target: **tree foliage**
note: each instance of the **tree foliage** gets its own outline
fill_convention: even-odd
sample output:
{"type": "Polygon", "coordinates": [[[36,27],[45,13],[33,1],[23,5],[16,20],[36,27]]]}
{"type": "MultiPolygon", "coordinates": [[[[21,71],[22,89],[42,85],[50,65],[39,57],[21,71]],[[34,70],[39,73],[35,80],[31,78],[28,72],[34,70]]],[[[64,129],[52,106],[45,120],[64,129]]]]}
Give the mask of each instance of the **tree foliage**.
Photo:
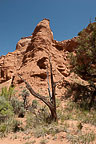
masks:
{"type": "MultiPolygon", "coordinates": [[[[82,98],[82,96],[85,100],[86,101],[88,97],[88,106],[90,109],[95,101],[96,93],[96,83],[95,85],[96,79],[96,22],[93,23],[90,23],[87,28],[82,30],[82,31],[78,33],[78,45],[75,51],[75,53],[71,53],[70,57],[71,59],[72,71],[73,71],[78,75],[84,80],[85,80],[90,84],[86,86],[84,86],[78,85],[78,88],[80,87],[81,90],[80,95],[82,94],[81,98],[82,98]],[[85,97],[86,95],[86,98],[84,98],[85,97]]],[[[77,101],[78,97],[80,100],[80,96],[77,96],[76,99],[77,101]]],[[[76,90],[78,91],[78,89],[76,90]]]]}
{"type": "Polygon", "coordinates": [[[78,44],[77,48],[75,52],[76,52],[76,55],[72,55],[72,60],[71,64],[73,65],[73,69],[78,75],[79,73],[79,76],[86,80],[86,79],[89,80],[93,81],[95,76],[96,76],[96,23],[90,23],[87,28],[82,30],[79,34],[78,40],[78,44]]]}
{"type": "Polygon", "coordinates": [[[5,87],[3,88],[2,89],[0,95],[0,119],[1,121],[3,117],[4,119],[11,116],[13,115],[13,108],[11,104],[10,99],[12,97],[13,93],[13,88],[10,87],[9,90],[5,87]],[[5,117],[6,118],[4,118],[4,117],[5,117]]]}
{"type": "Polygon", "coordinates": [[[15,88],[10,86],[8,90],[7,87],[3,87],[1,91],[0,96],[6,97],[5,98],[6,100],[10,100],[13,95],[15,94],[14,89],[15,88]]]}

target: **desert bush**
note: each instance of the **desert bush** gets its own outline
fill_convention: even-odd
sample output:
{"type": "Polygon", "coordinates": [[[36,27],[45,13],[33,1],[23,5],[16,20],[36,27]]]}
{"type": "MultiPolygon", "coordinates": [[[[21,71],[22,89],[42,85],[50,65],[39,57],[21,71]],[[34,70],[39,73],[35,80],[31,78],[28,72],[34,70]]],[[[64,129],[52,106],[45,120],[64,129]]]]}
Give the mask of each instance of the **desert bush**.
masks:
{"type": "Polygon", "coordinates": [[[86,133],[84,134],[80,133],[77,135],[69,134],[68,132],[67,137],[67,139],[73,144],[77,144],[75,143],[80,144],[88,144],[92,143],[95,139],[95,135],[94,132],[89,132],[91,133],[86,133]]]}
{"type": "Polygon", "coordinates": [[[7,101],[3,95],[1,98],[0,96],[0,115],[3,116],[9,117],[13,115],[13,109],[10,102],[8,100],[7,101]]]}
{"type": "Polygon", "coordinates": [[[61,121],[63,121],[68,119],[75,120],[76,120],[83,123],[92,124],[92,125],[96,126],[96,111],[94,109],[90,111],[80,107],[81,106],[77,104],[79,103],[74,103],[76,102],[69,101],[67,105],[63,111],[62,110],[61,121]]]}
{"type": "Polygon", "coordinates": [[[6,100],[10,100],[13,95],[15,94],[14,87],[12,87],[10,86],[8,90],[7,87],[3,87],[1,91],[0,96],[6,97],[5,98],[6,100]]]}
{"type": "Polygon", "coordinates": [[[46,139],[42,139],[40,142],[40,144],[47,144],[48,142],[48,140],[46,139]]]}
{"type": "Polygon", "coordinates": [[[17,114],[19,116],[23,117],[25,115],[25,111],[23,102],[19,100],[16,98],[12,98],[11,101],[12,106],[15,114],[17,114]]]}
{"type": "MultiPolygon", "coordinates": [[[[29,112],[27,116],[27,123],[26,128],[28,129],[32,129],[33,132],[35,137],[41,137],[46,135],[47,133],[48,135],[51,134],[53,136],[58,133],[61,132],[65,132],[68,127],[66,126],[68,125],[62,124],[64,125],[59,125],[58,123],[53,121],[52,123],[50,116],[49,118],[49,112],[47,107],[45,106],[38,105],[36,110],[35,108],[34,111],[29,112]]],[[[57,114],[58,116],[58,112],[57,110],[57,114]]]]}
{"type": "Polygon", "coordinates": [[[93,88],[91,87],[93,86],[88,85],[90,86],[85,86],[75,83],[76,84],[71,84],[69,88],[68,86],[68,89],[65,94],[65,98],[67,99],[71,97],[71,100],[72,98],[73,102],[76,102],[80,108],[87,110],[90,110],[91,107],[95,109],[96,109],[96,99],[94,98],[93,102],[92,99],[92,94],[94,97],[93,92],[95,93],[95,89],[93,88]],[[90,107],[91,102],[92,104],[90,107]]]}
{"type": "Polygon", "coordinates": [[[36,109],[38,104],[38,101],[34,99],[32,102],[32,108],[36,109]]]}
{"type": "Polygon", "coordinates": [[[21,107],[19,112],[18,117],[19,117],[23,118],[25,115],[26,109],[25,111],[24,107],[21,107]]]}
{"type": "Polygon", "coordinates": [[[8,131],[8,125],[4,123],[1,123],[0,126],[0,137],[4,137],[8,131]]]}
{"type": "Polygon", "coordinates": [[[21,95],[23,100],[24,108],[27,109],[29,104],[28,105],[29,101],[28,103],[28,98],[30,94],[27,90],[28,89],[23,89],[20,94],[21,95]]]}
{"type": "Polygon", "coordinates": [[[15,118],[12,122],[12,131],[15,132],[22,130],[23,130],[21,126],[21,122],[19,120],[15,120],[15,118]]]}
{"type": "Polygon", "coordinates": [[[46,123],[49,116],[49,113],[47,107],[41,106],[43,107],[40,107],[36,109],[32,110],[28,113],[27,120],[27,126],[30,127],[31,127],[31,126],[35,128],[37,125],[45,124],[46,123]]]}
{"type": "Polygon", "coordinates": [[[0,137],[4,137],[5,136],[9,133],[12,132],[16,132],[20,130],[23,130],[22,126],[20,121],[14,119],[14,117],[10,117],[9,119],[5,121],[0,124],[0,137]]]}

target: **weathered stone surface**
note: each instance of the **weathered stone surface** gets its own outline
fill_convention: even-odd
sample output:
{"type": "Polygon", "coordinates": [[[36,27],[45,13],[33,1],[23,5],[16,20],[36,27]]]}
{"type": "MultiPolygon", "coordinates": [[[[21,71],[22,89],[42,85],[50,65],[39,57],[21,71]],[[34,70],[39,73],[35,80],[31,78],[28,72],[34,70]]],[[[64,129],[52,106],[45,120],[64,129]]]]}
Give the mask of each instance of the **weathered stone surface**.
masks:
{"type": "Polygon", "coordinates": [[[53,42],[53,46],[57,48],[59,50],[64,50],[69,52],[73,52],[76,48],[77,44],[77,37],[74,37],[74,38],[67,40],[66,40],[59,42],[55,40],[53,42]]]}
{"type": "Polygon", "coordinates": [[[20,39],[22,40],[19,40],[16,46],[16,50],[21,49],[21,48],[26,46],[26,48],[29,44],[30,43],[31,43],[32,36],[28,36],[30,37],[24,37],[20,39]]]}
{"type": "Polygon", "coordinates": [[[21,85],[22,85],[22,81],[20,79],[17,75],[17,73],[21,74],[23,78],[27,80],[35,89],[39,89],[40,88],[45,89],[44,92],[46,95],[47,87],[47,80],[46,69],[47,63],[49,66],[49,56],[51,56],[51,63],[52,61],[54,80],[56,81],[60,80],[63,78],[68,77],[70,73],[70,69],[68,69],[68,64],[67,57],[68,53],[74,51],[74,48],[75,50],[77,44],[76,39],[76,37],[70,40],[66,40],[59,42],[53,39],[53,34],[50,28],[50,21],[47,19],[43,19],[36,27],[34,31],[31,36],[23,38],[20,39],[16,46],[16,50],[14,52],[10,53],[9,53],[5,56],[0,57],[0,83],[2,83],[12,78],[13,74],[15,76],[14,81],[15,86],[18,87],[21,85]]]}

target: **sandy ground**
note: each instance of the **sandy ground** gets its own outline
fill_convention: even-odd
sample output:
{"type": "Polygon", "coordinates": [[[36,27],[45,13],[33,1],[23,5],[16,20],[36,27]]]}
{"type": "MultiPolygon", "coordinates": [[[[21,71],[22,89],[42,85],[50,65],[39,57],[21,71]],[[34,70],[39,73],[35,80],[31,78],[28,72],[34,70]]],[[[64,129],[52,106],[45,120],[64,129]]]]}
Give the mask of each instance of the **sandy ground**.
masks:
{"type": "Polygon", "coordinates": [[[0,144],[28,144],[26,143],[30,144],[34,144],[32,143],[39,144],[40,144],[43,139],[45,139],[43,140],[47,139],[46,142],[48,144],[70,144],[66,138],[65,139],[66,134],[64,133],[59,133],[56,139],[51,137],[52,136],[47,136],[43,138],[34,138],[34,136],[30,136],[25,134],[21,132],[16,132],[18,133],[12,134],[12,133],[7,136],[7,137],[0,139],[0,144]]]}
{"type": "MultiPolygon", "coordinates": [[[[25,131],[23,132],[19,131],[21,132],[11,133],[9,134],[5,137],[0,139],[0,144],[71,144],[66,137],[67,134],[65,132],[61,132],[55,135],[56,136],[47,135],[43,137],[38,138],[34,137],[33,133],[30,131],[25,131]],[[45,143],[41,143],[44,139],[45,141],[45,143]]],[[[88,124],[84,124],[82,129],[82,133],[89,133],[93,131],[96,135],[96,127],[92,125],[88,124]]],[[[76,121],[71,120],[67,120],[67,122],[70,126],[70,130],[73,130],[73,134],[76,135],[76,131],[72,128],[74,127],[75,129],[75,125],[76,126],[78,122],[76,121]]],[[[22,121],[24,124],[25,126],[25,119],[26,118],[22,119],[22,121]]],[[[89,144],[96,144],[96,138],[95,141],[89,144]]]]}

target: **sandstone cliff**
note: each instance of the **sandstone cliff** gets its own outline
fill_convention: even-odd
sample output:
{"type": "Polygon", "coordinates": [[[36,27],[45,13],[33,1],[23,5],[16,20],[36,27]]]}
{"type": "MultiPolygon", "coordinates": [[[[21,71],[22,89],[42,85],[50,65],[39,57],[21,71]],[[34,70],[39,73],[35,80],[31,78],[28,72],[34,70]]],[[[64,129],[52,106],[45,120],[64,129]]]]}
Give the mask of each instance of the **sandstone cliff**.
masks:
{"type": "MultiPolygon", "coordinates": [[[[17,75],[17,73],[21,74],[23,78],[24,78],[38,91],[43,88],[45,95],[47,90],[46,88],[47,86],[47,81],[46,76],[47,78],[46,71],[46,64],[48,64],[48,59],[50,55],[53,68],[54,80],[57,81],[69,76],[70,72],[69,66],[68,64],[67,57],[68,53],[74,51],[74,50],[76,47],[77,46],[76,37],[73,38],[69,40],[66,40],[59,42],[53,39],[53,34],[50,28],[50,21],[47,19],[43,19],[36,27],[33,33],[32,32],[32,36],[26,37],[20,39],[16,46],[16,50],[13,52],[9,53],[5,56],[1,56],[0,59],[0,82],[1,84],[9,80],[14,76],[14,85],[17,87],[24,84],[22,82],[17,75]]],[[[58,85],[57,92],[57,94],[60,88],[58,85]]]]}

